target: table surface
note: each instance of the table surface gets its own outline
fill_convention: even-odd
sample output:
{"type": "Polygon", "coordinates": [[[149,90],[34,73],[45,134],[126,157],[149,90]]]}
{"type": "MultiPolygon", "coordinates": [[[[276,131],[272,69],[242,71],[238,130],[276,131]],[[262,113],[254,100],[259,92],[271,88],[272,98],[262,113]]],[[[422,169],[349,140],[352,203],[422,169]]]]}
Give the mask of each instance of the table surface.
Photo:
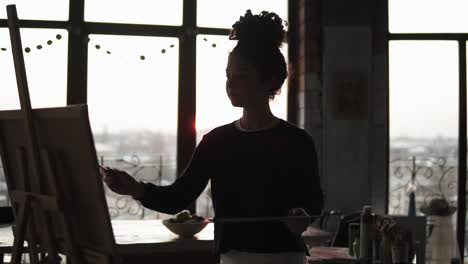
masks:
{"type": "MultiPolygon", "coordinates": [[[[202,251],[211,250],[214,236],[214,227],[212,223],[208,223],[206,227],[192,238],[180,238],[175,234],[170,231],[163,225],[161,220],[111,220],[112,226],[118,250],[121,253],[138,252],[138,253],[163,251],[167,252],[180,250],[180,248],[192,251],[202,251]]],[[[11,253],[14,238],[11,225],[0,225],[0,253],[11,253]]]]}
{"type": "MultiPolygon", "coordinates": [[[[210,251],[213,249],[214,227],[213,223],[208,223],[206,227],[192,238],[180,238],[167,229],[163,224],[161,220],[111,220],[112,226],[119,253],[141,253],[174,252],[182,250],[187,251],[210,251]]],[[[11,225],[0,225],[0,253],[11,253],[14,237],[12,232],[11,225]]],[[[309,227],[303,234],[304,238],[322,240],[330,238],[330,234],[317,228],[309,227]]]]}

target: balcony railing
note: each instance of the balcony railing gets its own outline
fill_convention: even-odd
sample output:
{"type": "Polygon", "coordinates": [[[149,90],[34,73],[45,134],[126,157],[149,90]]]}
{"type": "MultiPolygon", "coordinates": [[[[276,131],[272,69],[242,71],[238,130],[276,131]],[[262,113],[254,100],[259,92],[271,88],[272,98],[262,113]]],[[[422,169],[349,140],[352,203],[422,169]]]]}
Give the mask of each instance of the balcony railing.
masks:
{"type": "Polygon", "coordinates": [[[390,185],[389,190],[389,214],[408,214],[412,206],[416,209],[416,213],[420,214],[420,207],[424,204],[428,203],[431,198],[444,198],[452,203],[456,203],[457,193],[457,162],[456,158],[443,157],[437,156],[407,156],[403,157],[398,157],[390,161],[389,168],[390,185]],[[411,197],[410,193],[414,193],[414,201],[411,197]]]}
{"type": "MultiPolygon", "coordinates": [[[[174,160],[160,156],[158,158],[152,157],[147,158],[143,161],[139,155],[123,156],[99,156],[99,162],[101,165],[113,167],[127,172],[138,180],[149,182],[159,185],[168,185],[173,182],[176,168],[174,160]]],[[[164,215],[145,208],[139,202],[128,196],[119,195],[111,191],[104,184],[106,198],[110,215],[114,219],[142,219],[146,217],[155,218],[159,218],[164,215]]],[[[10,202],[2,164],[0,162],[0,206],[10,206],[10,202]]]]}

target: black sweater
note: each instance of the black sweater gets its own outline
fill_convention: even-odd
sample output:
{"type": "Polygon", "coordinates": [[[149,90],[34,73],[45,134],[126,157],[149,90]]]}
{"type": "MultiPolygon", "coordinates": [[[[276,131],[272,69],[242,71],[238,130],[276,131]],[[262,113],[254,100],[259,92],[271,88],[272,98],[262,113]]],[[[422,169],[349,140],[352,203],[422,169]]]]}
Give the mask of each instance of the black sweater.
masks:
{"type": "MultiPolygon", "coordinates": [[[[303,208],[311,215],[319,215],[323,206],[323,197],[319,180],[317,158],[313,140],[307,132],[281,119],[279,124],[269,129],[251,132],[246,132],[236,129],[234,122],[214,129],[205,135],[197,147],[190,162],[181,176],[170,186],[157,186],[150,183],[145,184],[144,197],[140,200],[145,207],[169,214],[174,214],[184,209],[200,195],[210,179],[215,218],[230,217],[286,216],[291,208],[303,208]]],[[[266,253],[300,251],[306,250],[304,243],[300,236],[289,231],[282,222],[269,223],[215,224],[215,254],[218,255],[232,249],[249,252],[266,253]]]]}

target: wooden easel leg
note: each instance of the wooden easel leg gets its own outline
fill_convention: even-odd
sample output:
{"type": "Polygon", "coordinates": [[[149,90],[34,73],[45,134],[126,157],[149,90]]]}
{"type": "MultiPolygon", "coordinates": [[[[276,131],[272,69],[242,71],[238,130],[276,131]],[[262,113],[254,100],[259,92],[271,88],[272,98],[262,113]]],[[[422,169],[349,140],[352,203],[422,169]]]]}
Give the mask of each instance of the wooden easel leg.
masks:
{"type": "MultiPolygon", "coordinates": [[[[39,253],[36,246],[30,247],[31,264],[40,264],[44,263],[51,264],[60,264],[60,259],[57,247],[53,230],[53,225],[49,215],[39,202],[38,202],[34,215],[37,216],[41,224],[45,228],[40,232],[42,232],[41,239],[41,244],[45,246],[47,253],[44,258],[39,261],[39,253]]],[[[35,226],[34,224],[31,224],[31,239],[32,245],[38,245],[37,240],[35,226]]]]}
{"type": "Polygon", "coordinates": [[[46,230],[46,237],[48,241],[49,246],[48,250],[48,254],[46,257],[50,264],[55,263],[60,264],[60,259],[58,249],[58,247],[54,240],[55,239],[55,235],[53,230],[53,226],[51,218],[49,214],[43,216],[47,227],[46,230]]]}
{"type": "Polygon", "coordinates": [[[12,264],[20,264],[21,262],[21,257],[23,250],[24,243],[24,239],[26,224],[28,220],[29,216],[29,213],[25,213],[27,212],[26,208],[29,202],[30,201],[27,197],[26,200],[21,206],[19,212],[18,218],[20,221],[15,229],[13,249],[11,261],[12,264]]]}
{"type": "Polygon", "coordinates": [[[28,245],[29,255],[31,264],[38,264],[39,262],[39,256],[37,248],[38,243],[36,235],[36,231],[34,227],[34,222],[36,219],[35,214],[36,210],[33,210],[33,217],[30,218],[29,233],[30,239],[29,237],[28,245]]]}

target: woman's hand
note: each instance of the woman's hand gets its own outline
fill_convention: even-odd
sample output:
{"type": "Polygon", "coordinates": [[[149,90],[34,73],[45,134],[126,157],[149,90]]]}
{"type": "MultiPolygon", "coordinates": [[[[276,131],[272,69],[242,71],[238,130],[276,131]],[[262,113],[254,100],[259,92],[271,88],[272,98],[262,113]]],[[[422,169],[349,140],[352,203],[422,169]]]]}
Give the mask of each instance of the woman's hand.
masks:
{"type": "Polygon", "coordinates": [[[140,198],[143,196],[144,188],[143,184],[137,181],[131,176],[126,172],[111,168],[99,166],[99,170],[103,178],[103,180],[106,184],[113,192],[124,195],[130,195],[136,198],[140,198]]]}
{"type": "MultiPolygon", "coordinates": [[[[293,219],[295,218],[291,218],[283,222],[285,222],[285,223],[291,231],[297,234],[302,234],[307,228],[310,224],[311,223],[310,218],[301,218],[293,219]]],[[[302,208],[293,208],[289,210],[288,216],[293,216],[291,217],[298,216],[309,216],[306,211],[302,208]]]]}

